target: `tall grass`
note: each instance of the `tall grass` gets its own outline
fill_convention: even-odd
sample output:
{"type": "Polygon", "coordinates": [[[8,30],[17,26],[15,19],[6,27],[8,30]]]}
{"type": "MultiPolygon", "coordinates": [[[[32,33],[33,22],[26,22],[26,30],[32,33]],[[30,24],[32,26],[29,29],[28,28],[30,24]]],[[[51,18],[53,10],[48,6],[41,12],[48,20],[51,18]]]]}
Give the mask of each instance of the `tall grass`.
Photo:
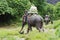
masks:
{"type": "MultiPolygon", "coordinates": [[[[39,31],[34,28],[33,27],[33,31],[30,31],[29,34],[19,34],[19,31],[21,27],[22,26],[18,24],[15,26],[19,25],[19,27],[13,28],[0,28],[0,40],[21,40],[22,38],[26,40],[60,40],[60,38],[56,35],[60,33],[58,31],[56,34],[55,30],[56,32],[59,26],[56,25],[60,24],[60,22],[59,24],[60,20],[58,20],[53,22],[55,23],[53,24],[44,25],[44,28],[50,28],[48,31],[47,29],[43,32],[37,32],[39,31]],[[57,28],[53,31],[49,30],[53,28],[55,27],[57,28]]],[[[25,27],[27,30],[27,25],[25,27]]]]}

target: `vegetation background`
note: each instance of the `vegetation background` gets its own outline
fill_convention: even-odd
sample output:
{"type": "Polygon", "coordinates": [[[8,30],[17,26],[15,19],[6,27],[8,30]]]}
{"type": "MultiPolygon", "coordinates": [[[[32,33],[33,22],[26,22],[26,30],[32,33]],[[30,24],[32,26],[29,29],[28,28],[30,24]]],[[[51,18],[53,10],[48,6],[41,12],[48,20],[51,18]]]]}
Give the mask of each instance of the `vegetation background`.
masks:
{"type": "MultiPolygon", "coordinates": [[[[26,40],[60,40],[60,28],[59,30],[60,26],[60,2],[57,2],[57,3],[53,5],[54,4],[47,3],[47,0],[0,0],[0,27],[4,27],[2,28],[0,28],[0,40],[19,40],[22,38],[26,40]],[[29,10],[29,8],[30,8],[33,3],[36,7],[37,7],[39,15],[41,15],[43,17],[47,14],[51,16],[51,17],[54,22],[54,24],[44,25],[44,27],[49,31],[45,32],[40,32],[40,33],[36,31],[37,30],[33,28],[33,31],[27,35],[24,34],[22,35],[17,32],[20,30],[21,26],[22,18],[23,13],[24,15],[24,11],[25,9],[29,10]],[[5,28],[6,27],[8,28],[5,28]],[[52,31],[51,32],[51,30],[52,30],[52,31]],[[16,39],[16,38],[17,38],[18,39],[16,39]]],[[[26,26],[27,26],[27,25],[26,24],[26,26]]]]}

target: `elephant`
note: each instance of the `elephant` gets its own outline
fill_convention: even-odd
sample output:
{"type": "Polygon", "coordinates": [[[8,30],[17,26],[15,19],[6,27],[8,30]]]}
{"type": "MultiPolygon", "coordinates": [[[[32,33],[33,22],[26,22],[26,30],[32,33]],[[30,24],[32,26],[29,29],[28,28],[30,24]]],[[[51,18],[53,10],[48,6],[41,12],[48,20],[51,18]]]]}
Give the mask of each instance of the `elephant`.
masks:
{"type": "Polygon", "coordinates": [[[53,23],[53,22],[50,16],[49,15],[45,15],[44,21],[46,25],[47,25],[50,21],[52,25],[53,23]]]}
{"type": "Polygon", "coordinates": [[[33,28],[31,28],[32,26],[38,28],[36,29],[40,31],[39,32],[42,30],[39,30],[43,28],[43,18],[39,15],[34,14],[34,15],[31,16],[27,18],[28,28],[27,33],[29,33],[29,30],[33,28]]]}
{"type": "Polygon", "coordinates": [[[23,21],[24,20],[22,24],[22,29],[21,27],[20,34],[22,30],[23,29],[25,24],[27,23],[28,25],[27,33],[29,33],[29,30],[32,30],[32,27],[36,27],[37,31],[38,29],[40,33],[41,29],[44,31],[43,28],[43,18],[39,15],[35,14],[31,15],[33,14],[31,14],[24,16],[24,17],[23,21]],[[27,20],[26,21],[26,19],[27,19],[27,20]]]}

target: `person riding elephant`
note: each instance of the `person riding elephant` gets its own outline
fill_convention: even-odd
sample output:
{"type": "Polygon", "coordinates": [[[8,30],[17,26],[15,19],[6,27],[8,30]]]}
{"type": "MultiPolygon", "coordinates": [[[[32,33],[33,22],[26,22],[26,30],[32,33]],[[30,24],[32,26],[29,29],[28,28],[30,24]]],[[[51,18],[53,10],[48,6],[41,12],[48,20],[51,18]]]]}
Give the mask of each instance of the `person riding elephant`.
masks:
{"type": "Polygon", "coordinates": [[[29,11],[25,10],[23,17],[22,27],[19,33],[23,33],[21,32],[26,24],[27,22],[28,26],[27,33],[29,33],[29,30],[32,30],[32,26],[36,26],[37,30],[41,31],[39,30],[43,28],[43,18],[39,15],[38,14],[37,8],[33,5],[32,5],[30,9],[28,10],[29,11]]]}
{"type": "Polygon", "coordinates": [[[23,30],[25,24],[26,25],[26,22],[28,25],[27,33],[29,33],[29,30],[32,30],[32,26],[37,28],[38,31],[39,30],[40,33],[41,29],[43,30],[43,18],[40,15],[37,15],[37,13],[34,13],[33,15],[32,13],[28,13],[28,15],[25,14],[25,16],[23,16],[23,20],[25,20],[25,21],[23,21],[23,23],[22,23],[22,27],[19,33],[22,34],[24,33],[24,31],[22,32],[21,31],[23,30]],[[26,20],[27,17],[27,20],[26,20]],[[32,14],[32,15],[31,14],[32,14]]]}
{"type": "Polygon", "coordinates": [[[48,24],[50,21],[52,25],[53,23],[53,22],[49,14],[48,16],[46,13],[44,20],[45,24],[48,24]]]}
{"type": "MultiPolygon", "coordinates": [[[[27,17],[27,22],[28,26],[27,33],[29,33],[29,30],[32,30],[32,27],[36,27],[36,28],[40,33],[41,29],[43,32],[43,18],[39,15],[34,14],[32,15],[29,17],[28,18],[29,14],[27,17]]],[[[21,34],[23,32],[21,32],[24,27],[24,25],[23,25],[19,33],[21,34]]],[[[26,16],[25,15],[25,17],[26,17],[26,16]]]]}
{"type": "Polygon", "coordinates": [[[36,7],[33,5],[31,5],[31,7],[28,12],[28,14],[38,14],[38,12],[37,7],[36,7]]]}
{"type": "Polygon", "coordinates": [[[30,11],[25,11],[23,17],[22,27],[20,31],[20,34],[23,29],[25,24],[26,25],[27,22],[28,26],[27,33],[29,33],[29,30],[32,30],[32,26],[36,26],[36,27],[40,32],[41,27],[42,29],[43,23],[43,19],[39,14],[38,16],[37,8],[34,6],[30,6],[32,7],[28,10],[30,11]],[[35,23],[34,24],[34,22],[35,22],[35,23]]]}

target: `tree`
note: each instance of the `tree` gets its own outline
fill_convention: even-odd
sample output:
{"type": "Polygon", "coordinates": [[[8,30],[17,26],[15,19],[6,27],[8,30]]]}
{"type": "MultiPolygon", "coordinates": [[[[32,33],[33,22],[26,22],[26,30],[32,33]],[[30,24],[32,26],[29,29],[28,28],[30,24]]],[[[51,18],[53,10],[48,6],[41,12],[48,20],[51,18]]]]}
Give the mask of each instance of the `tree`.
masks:
{"type": "MultiPolygon", "coordinates": [[[[18,15],[22,16],[24,12],[25,9],[29,10],[27,9],[29,9],[31,4],[29,0],[0,0],[0,12],[1,12],[5,14],[5,12],[7,12],[11,14],[12,15],[18,15]]],[[[1,14],[2,13],[0,13],[0,14],[1,14]]]]}
{"type": "Polygon", "coordinates": [[[25,9],[29,10],[27,9],[29,9],[31,4],[29,0],[7,0],[9,7],[11,7],[13,10],[13,14],[17,15],[17,14],[21,16],[23,15],[25,9]]]}
{"type": "Polygon", "coordinates": [[[36,6],[38,10],[39,14],[43,15],[44,8],[45,4],[45,0],[30,0],[30,2],[36,6]]]}
{"type": "Polygon", "coordinates": [[[7,1],[5,0],[0,0],[0,16],[2,13],[3,15],[6,10],[7,10],[8,6],[7,1]]]}
{"type": "Polygon", "coordinates": [[[55,16],[59,18],[60,18],[60,2],[58,2],[55,6],[55,16]]]}

